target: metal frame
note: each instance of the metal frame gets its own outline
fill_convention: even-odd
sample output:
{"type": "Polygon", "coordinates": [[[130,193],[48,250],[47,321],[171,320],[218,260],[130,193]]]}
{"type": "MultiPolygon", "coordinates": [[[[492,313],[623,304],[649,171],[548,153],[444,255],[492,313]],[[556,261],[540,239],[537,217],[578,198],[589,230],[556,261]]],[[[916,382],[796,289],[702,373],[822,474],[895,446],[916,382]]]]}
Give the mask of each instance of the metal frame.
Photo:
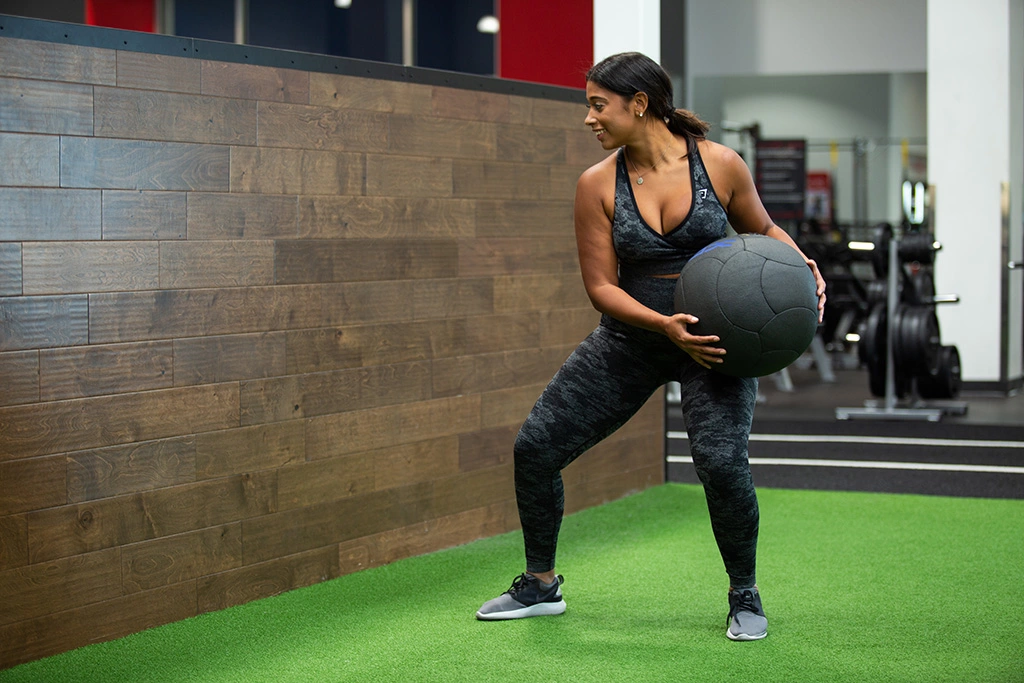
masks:
{"type": "Polygon", "coordinates": [[[138,32],[12,16],[0,14],[0,37],[155,54],[249,64],[395,81],[399,81],[582,104],[585,100],[584,90],[580,89],[395,64],[182,37],[138,32]]]}

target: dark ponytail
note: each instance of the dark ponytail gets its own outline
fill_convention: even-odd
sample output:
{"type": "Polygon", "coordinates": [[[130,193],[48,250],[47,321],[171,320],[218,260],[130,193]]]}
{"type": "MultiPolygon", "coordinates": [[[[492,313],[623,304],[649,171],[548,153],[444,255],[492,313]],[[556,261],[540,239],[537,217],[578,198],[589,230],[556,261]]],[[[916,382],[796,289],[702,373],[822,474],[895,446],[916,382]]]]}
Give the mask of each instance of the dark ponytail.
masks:
{"type": "Polygon", "coordinates": [[[587,72],[586,80],[629,99],[643,91],[648,97],[648,112],[666,123],[673,134],[680,135],[686,139],[688,148],[692,153],[698,141],[706,138],[710,125],[688,110],[674,108],[671,80],[661,66],[645,55],[637,52],[626,52],[613,55],[600,61],[587,72]]]}
{"type": "Polygon", "coordinates": [[[671,132],[684,137],[687,142],[688,150],[692,153],[697,141],[706,139],[706,135],[710,128],[709,124],[690,111],[683,109],[673,109],[667,118],[666,122],[671,132]]]}

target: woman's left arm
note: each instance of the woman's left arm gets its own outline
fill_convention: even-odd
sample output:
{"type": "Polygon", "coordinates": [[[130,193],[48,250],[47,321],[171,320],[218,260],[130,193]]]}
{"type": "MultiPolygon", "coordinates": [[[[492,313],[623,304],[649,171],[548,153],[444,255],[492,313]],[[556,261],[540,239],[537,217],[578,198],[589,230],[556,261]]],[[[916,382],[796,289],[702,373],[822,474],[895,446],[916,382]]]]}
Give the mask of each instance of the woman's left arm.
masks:
{"type": "MultiPolygon", "coordinates": [[[[721,178],[725,197],[720,196],[732,227],[739,233],[755,233],[772,237],[788,244],[799,253],[813,273],[816,283],[816,291],[818,298],[819,323],[822,322],[826,297],[825,292],[826,284],[815,261],[808,258],[786,232],[773,223],[761,201],[747,165],[737,153],[729,148],[712,143],[714,147],[714,154],[716,175],[721,178]]],[[[717,192],[719,183],[714,183],[717,192]]]]}

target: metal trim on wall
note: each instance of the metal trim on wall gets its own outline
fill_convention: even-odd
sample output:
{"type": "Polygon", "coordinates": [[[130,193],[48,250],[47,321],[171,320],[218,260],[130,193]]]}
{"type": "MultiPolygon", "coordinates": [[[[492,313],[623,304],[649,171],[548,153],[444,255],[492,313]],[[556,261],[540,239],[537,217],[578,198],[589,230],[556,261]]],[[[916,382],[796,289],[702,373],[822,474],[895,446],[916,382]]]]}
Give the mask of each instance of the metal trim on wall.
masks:
{"type": "Polygon", "coordinates": [[[388,63],[197,39],[26,18],[0,14],[0,37],[4,37],[173,56],[179,56],[346,75],[386,80],[402,81],[550,100],[585,103],[584,91],[580,89],[388,63]]]}
{"type": "Polygon", "coordinates": [[[1010,257],[1010,183],[1003,180],[1000,184],[1000,238],[1001,242],[1000,265],[1000,310],[1000,381],[1006,383],[1009,378],[1009,340],[1010,312],[1009,308],[1010,298],[1010,279],[1011,271],[1015,266],[1010,257]]]}

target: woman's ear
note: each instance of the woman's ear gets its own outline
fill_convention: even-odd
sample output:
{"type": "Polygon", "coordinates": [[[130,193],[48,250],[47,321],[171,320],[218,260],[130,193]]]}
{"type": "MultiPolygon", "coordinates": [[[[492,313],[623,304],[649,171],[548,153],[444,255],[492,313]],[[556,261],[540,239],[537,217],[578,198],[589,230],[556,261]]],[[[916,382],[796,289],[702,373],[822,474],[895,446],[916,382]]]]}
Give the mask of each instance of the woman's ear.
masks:
{"type": "Polygon", "coordinates": [[[641,91],[634,95],[632,101],[632,108],[635,116],[642,117],[647,112],[649,101],[647,94],[641,91]]]}

